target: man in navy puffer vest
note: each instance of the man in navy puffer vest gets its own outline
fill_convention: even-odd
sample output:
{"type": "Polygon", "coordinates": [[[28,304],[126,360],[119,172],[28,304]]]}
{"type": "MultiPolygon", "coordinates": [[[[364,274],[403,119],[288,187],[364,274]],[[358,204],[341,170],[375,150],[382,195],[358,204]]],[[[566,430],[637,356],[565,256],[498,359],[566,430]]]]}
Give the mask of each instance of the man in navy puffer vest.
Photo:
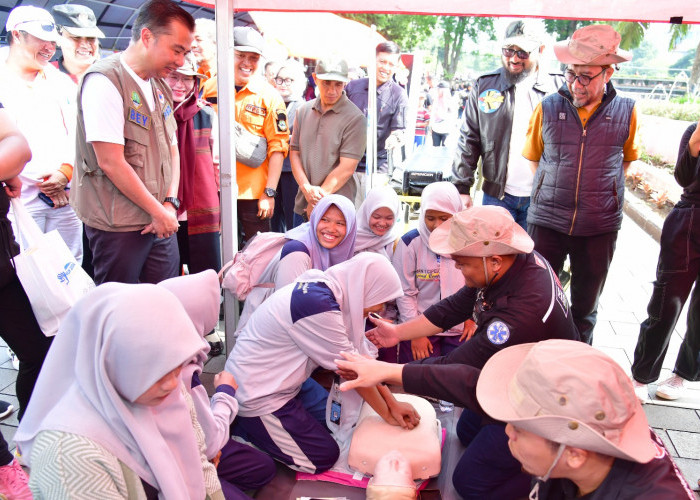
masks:
{"type": "Polygon", "coordinates": [[[602,291],[613,255],[618,231],[621,225],[624,190],[624,172],[639,155],[635,140],[637,128],[636,111],[633,100],[618,96],[610,81],[614,70],[612,65],[631,60],[631,54],[619,49],[620,35],[610,25],[590,25],[577,30],[570,40],[557,43],[554,47],[557,58],[567,66],[565,73],[566,84],[555,94],[546,97],[533,113],[523,154],[531,163],[535,176],[528,215],[528,230],[535,243],[535,249],[545,257],[556,271],[560,271],[568,254],[571,264],[571,311],[582,340],[591,343],[596,320],[598,299],[602,291]]]}

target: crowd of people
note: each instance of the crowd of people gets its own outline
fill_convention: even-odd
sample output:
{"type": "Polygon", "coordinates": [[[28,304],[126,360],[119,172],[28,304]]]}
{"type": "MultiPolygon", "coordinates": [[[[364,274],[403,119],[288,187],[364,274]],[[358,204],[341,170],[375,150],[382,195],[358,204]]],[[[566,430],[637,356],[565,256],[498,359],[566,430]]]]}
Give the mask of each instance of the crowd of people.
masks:
{"type": "MultiPolygon", "coordinates": [[[[464,407],[455,430],[465,449],[452,475],[453,487],[464,498],[693,498],[691,490],[647,421],[641,405],[649,397],[646,384],[658,379],[669,338],[694,281],[687,333],[672,377],[657,388],[657,396],[677,400],[686,380],[700,380],[699,254],[700,132],[693,123],[681,140],[676,176],[685,193],[665,223],[649,318],[642,324],[631,379],[615,362],[591,346],[597,309],[621,224],[625,169],[639,156],[635,101],[618,95],[610,81],[616,66],[632,57],[619,47],[620,35],[609,25],[588,25],[553,47],[564,74],[546,74],[538,65],[545,37],[529,21],[510,22],[501,44],[502,67],[481,76],[455,100],[446,81],[421,95],[415,143],[430,130],[434,146],[443,146],[449,133],[459,135],[451,182],[435,182],[423,188],[417,229],[402,228],[400,198],[391,186],[365,187],[369,79],[353,79],[346,60],[335,54],[317,60],[311,74],[315,95],[306,101],[307,77],[301,61],[264,61],[265,38],[251,27],[234,27],[234,53],[237,216],[242,242],[253,242],[260,232],[279,236],[245,302],[224,370],[215,376],[211,399],[200,378],[205,362],[222,347],[215,331],[220,309],[221,269],[215,22],[193,17],[170,0],[147,0],[137,12],[128,49],[100,59],[99,39],[104,37],[90,8],[75,4],[56,5],[51,12],[32,6],[15,7],[6,20],[9,46],[0,61],[0,334],[19,359],[17,458],[0,434],[0,493],[10,498],[95,498],[240,499],[273,480],[277,462],[306,474],[342,469],[361,407],[365,402],[389,425],[410,430],[422,424],[415,408],[395,398],[386,382],[464,407]],[[43,335],[12,263],[18,249],[9,199],[19,198],[45,233],[55,229],[98,286],[71,307],[54,338],[43,335]],[[484,204],[475,207],[471,197],[478,164],[482,165],[484,204]],[[571,261],[571,304],[559,280],[566,257],[571,261]],[[324,370],[337,373],[329,389],[314,378],[324,370]]],[[[391,41],[376,46],[377,171],[388,174],[391,150],[406,143],[407,91],[392,78],[400,63],[401,49],[391,41]]]]}

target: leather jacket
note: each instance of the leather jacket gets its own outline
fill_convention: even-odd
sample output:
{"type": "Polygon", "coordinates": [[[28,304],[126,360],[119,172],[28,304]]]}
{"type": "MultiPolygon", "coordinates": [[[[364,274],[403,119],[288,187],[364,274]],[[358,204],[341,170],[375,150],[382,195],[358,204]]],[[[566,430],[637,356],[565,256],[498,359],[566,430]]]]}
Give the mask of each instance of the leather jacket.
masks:
{"type": "MultiPolygon", "coordinates": [[[[479,160],[481,157],[484,182],[483,191],[491,196],[502,199],[505,193],[515,93],[515,85],[506,78],[506,69],[502,68],[485,74],[477,79],[467,101],[464,113],[464,120],[461,126],[457,152],[453,164],[453,182],[461,194],[470,194],[479,160]]],[[[539,71],[537,79],[530,92],[533,103],[539,103],[545,95],[555,93],[563,82],[562,74],[552,74],[539,71]]]]}

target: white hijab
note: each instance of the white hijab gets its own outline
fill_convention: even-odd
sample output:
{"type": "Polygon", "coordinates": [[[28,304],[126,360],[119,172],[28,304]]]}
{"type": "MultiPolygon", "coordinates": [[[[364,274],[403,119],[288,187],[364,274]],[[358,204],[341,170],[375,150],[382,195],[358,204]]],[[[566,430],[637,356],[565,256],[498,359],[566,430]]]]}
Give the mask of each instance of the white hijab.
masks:
{"type": "Polygon", "coordinates": [[[400,201],[394,189],[389,186],[382,186],[371,189],[357,213],[357,235],[355,245],[355,252],[371,252],[380,253],[388,258],[392,257],[386,253],[386,247],[394,242],[398,237],[398,226],[397,221],[399,217],[400,201]],[[371,231],[370,224],[370,219],[373,213],[380,208],[389,208],[392,212],[394,216],[394,225],[382,236],[378,236],[371,231]]]}
{"type": "Polygon", "coordinates": [[[424,244],[429,248],[429,240],[430,232],[425,223],[425,214],[427,210],[434,210],[447,213],[453,215],[463,209],[463,204],[459,193],[457,189],[451,182],[442,182],[432,183],[425,187],[421,196],[421,208],[418,231],[424,244]]]}
{"type": "MultiPolygon", "coordinates": [[[[430,232],[425,222],[425,214],[427,210],[434,210],[448,213],[452,215],[462,210],[463,204],[457,188],[451,182],[436,182],[424,187],[421,198],[421,210],[418,230],[422,241],[428,249],[430,232]]],[[[448,257],[439,257],[441,298],[447,297],[455,293],[465,285],[464,276],[454,268],[454,262],[448,257]]]]}
{"type": "Polygon", "coordinates": [[[55,430],[84,436],[103,447],[136,473],[142,479],[159,490],[159,498],[171,500],[202,499],[206,496],[200,456],[188,408],[180,390],[175,390],[157,407],[144,406],[133,402],[162,377],[194,356],[202,348],[202,341],[178,300],[172,293],[157,285],[106,283],[92,291],[73,307],[63,322],[44,363],[29,405],[15,436],[16,441],[25,459],[31,467],[33,441],[40,431],[55,430]]]}
{"type": "Polygon", "coordinates": [[[399,278],[394,268],[387,259],[376,253],[363,252],[344,262],[331,267],[324,272],[313,270],[307,271],[298,278],[297,282],[322,280],[327,282],[339,304],[348,336],[352,344],[361,352],[366,353],[366,345],[373,345],[367,341],[365,335],[365,317],[362,311],[368,307],[387,302],[401,296],[403,292],[399,278]]]}
{"type": "MultiPolygon", "coordinates": [[[[388,259],[376,253],[363,252],[343,263],[330,267],[324,272],[310,270],[300,276],[297,282],[322,280],[327,283],[340,307],[348,337],[355,348],[362,354],[368,354],[376,358],[377,350],[365,337],[365,317],[363,313],[365,308],[390,301],[402,295],[403,291],[398,275],[388,259]]],[[[354,390],[334,395],[342,400],[342,410],[340,424],[332,422],[329,417],[331,397],[327,400],[326,422],[341,450],[340,457],[333,470],[348,473],[347,456],[354,427],[356,425],[363,402],[362,397],[354,390]]]]}

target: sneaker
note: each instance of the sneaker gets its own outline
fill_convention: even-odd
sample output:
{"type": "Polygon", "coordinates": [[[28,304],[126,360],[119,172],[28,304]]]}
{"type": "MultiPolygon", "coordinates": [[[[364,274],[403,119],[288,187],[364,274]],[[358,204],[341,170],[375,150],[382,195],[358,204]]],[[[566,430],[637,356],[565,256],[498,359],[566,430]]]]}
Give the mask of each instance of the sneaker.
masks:
{"type": "Polygon", "coordinates": [[[657,388],[655,393],[657,397],[668,400],[676,400],[683,396],[685,392],[685,380],[677,375],[675,374],[668,379],[661,383],[657,388]]]}
{"type": "Polygon", "coordinates": [[[650,401],[650,398],[647,384],[643,384],[636,381],[636,380],[632,379],[633,384],[635,393],[637,397],[641,404],[644,404],[650,401]]]}
{"type": "Polygon", "coordinates": [[[209,356],[214,357],[222,354],[224,345],[217,331],[213,330],[209,334],[205,336],[205,340],[209,343],[210,349],[209,356]]]}
{"type": "Polygon", "coordinates": [[[32,500],[32,495],[28,485],[29,479],[27,475],[17,461],[13,460],[10,464],[0,467],[0,490],[9,498],[15,500],[32,500]]]}
{"type": "Polygon", "coordinates": [[[11,404],[5,401],[0,400],[0,420],[2,420],[6,418],[12,414],[14,410],[14,406],[11,404]]]}
{"type": "Polygon", "coordinates": [[[10,358],[12,362],[11,364],[12,364],[13,369],[18,370],[19,370],[19,360],[15,353],[9,348],[7,348],[7,354],[10,358]]]}

